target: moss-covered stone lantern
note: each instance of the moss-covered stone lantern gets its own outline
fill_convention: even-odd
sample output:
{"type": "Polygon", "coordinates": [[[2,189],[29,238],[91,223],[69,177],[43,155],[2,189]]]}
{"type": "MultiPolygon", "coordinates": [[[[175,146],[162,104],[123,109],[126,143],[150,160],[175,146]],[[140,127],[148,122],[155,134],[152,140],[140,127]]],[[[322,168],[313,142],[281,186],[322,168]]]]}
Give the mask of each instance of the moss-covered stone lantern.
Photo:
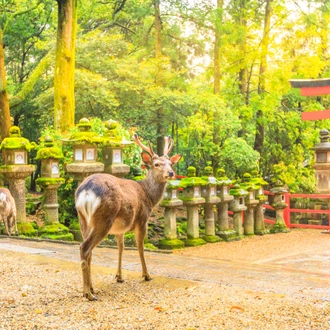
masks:
{"type": "Polygon", "coordinates": [[[314,153],[314,157],[315,161],[313,165],[313,168],[315,172],[316,181],[316,193],[324,193],[328,194],[330,190],[330,148],[329,135],[329,131],[323,128],[320,132],[320,143],[318,143],[313,147],[314,153]]]}
{"type": "Polygon", "coordinates": [[[105,123],[107,130],[104,135],[103,141],[102,152],[102,161],[104,164],[104,172],[114,175],[118,177],[123,177],[127,175],[130,171],[130,167],[124,163],[124,156],[123,149],[134,143],[124,139],[120,131],[120,124],[114,120],[110,120],[105,123]]]}
{"type": "Polygon", "coordinates": [[[33,236],[36,232],[30,223],[26,223],[26,202],[25,183],[25,179],[32,174],[35,169],[35,165],[28,164],[28,152],[36,148],[36,144],[21,136],[20,128],[16,126],[12,126],[9,131],[9,136],[3,140],[0,146],[2,153],[4,165],[0,167],[0,174],[9,182],[9,189],[15,200],[17,211],[18,233],[24,235],[33,236]]]}
{"type": "Polygon", "coordinates": [[[205,203],[205,199],[201,195],[201,188],[208,183],[196,176],[196,167],[190,166],[187,170],[188,176],[180,181],[180,187],[183,188],[183,193],[180,197],[182,200],[184,205],[187,209],[187,238],[184,242],[186,246],[192,246],[201,245],[206,243],[203,239],[199,238],[199,206],[205,203]]]}
{"type": "Polygon", "coordinates": [[[233,200],[234,196],[230,195],[230,188],[232,181],[227,177],[224,169],[218,169],[216,174],[217,184],[217,194],[220,198],[220,201],[217,205],[218,211],[218,231],[216,234],[224,240],[229,241],[237,239],[237,233],[229,228],[228,206],[229,202],[233,200]]]}
{"type": "Polygon", "coordinates": [[[165,208],[164,217],[164,233],[165,239],[159,240],[159,248],[164,249],[170,250],[182,248],[184,247],[184,243],[180,240],[177,237],[176,209],[184,204],[179,198],[179,192],[180,180],[170,180],[167,184],[163,199],[159,205],[165,208]]]}
{"type": "Polygon", "coordinates": [[[72,174],[74,178],[79,183],[86,177],[90,175],[95,173],[99,173],[104,171],[104,164],[97,161],[98,157],[97,150],[97,145],[102,142],[102,138],[100,138],[96,132],[91,131],[91,122],[86,118],[82,118],[77,125],[78,131],[72,134],[69,139],[63,139],[63,142],[66,143],[72,144],[73,148],[73,162],[67,165],[66,168],[67,172],[72,174]]]}
{"type": "Polygon", "coordinates": [[[263,235],[269,233],[269,232],[266,228],[265,230],[264,215],[264,210],[263,205],[266,200],[267,200],[267,196],[264,193],[264,186],[268,184],[263,178],[259,176],[258,171],[252,171],[251,174],[252,176],[251,181],[254,183],[256,191],[255,197],[259,202],[256,207],[255,210],[255,224],[254,233],[257,235],[263,235]]]}
{"type": "Polygon", "coordinates": [[[36,183],[44,189],[44,202],[43,204],[45,212],[46,223],[58,223],[58,196],[57,191],[59,187],[66,181],[62,178],[60,178],[60,172],[59,161],[64,157],[61,149],[54,146],[54,139],[50,136],[45,137],[44,147],[40,148],[37,153],[36,159],[41,161],[41,177],[36,180],[36,183]]]}
{"type": "Polygon", "coordinates": [[[202,196],[205,200],[204,209],[205,233],[205,237],[203,239],[207,242],[212,243],[217,242],[221,240],[218,236],[215,235],[215,215],[214,208],[220,201],[220,197],[217,196],[217,181],[213,174],[213,168],[210,166],[206,166],[204,170],[204,176],[201,177],[207,184],[202,187],[202,196]]]}
{"type": "Polygon", "coordinates": [[[288,205],[285,199],[285,194],[289,191],[283,187],[283,182],[280,180],[276,180],[275,187],[270,190],[271,193],[274,194],[274,199],[272,204],[270,205],[275,209],[276,213],[276,222],[269,232],[274,233],[282,232],[285,233],[289,232],[289,229],[288,229],[284,220],[284,210],[288,205]]]}
{"type": "Polygon", "coordinates": [[[248,236],[250,235],[254,235],[254,212],[256,207],[259,203],[259,199],[258,201],[255,197],[256,190],[257,188],[255,185],[252,181],[252,177],[250,173],[245,173],[243,176],[243,181],[240,185],[240,187],[244,190],[248,191],[248,195],[245,198],[245,204],[247,208],[245,211],[244,222],[244,235],[248,236]]]}
{"type": "Polygon", "coordinates": [[[233,224],[234,230],[237,234],[238,239],[244,236],[243,221],[243,214],[244,212],[247,208],[245,204],[245,197],[249,195],[249,193],[245,190],[241,189],[240,185],[237,182],[231,190],[230,189],[230,194],[235,197],[234,198],[229,204],[229,210],[233,212],[233,224]]]}

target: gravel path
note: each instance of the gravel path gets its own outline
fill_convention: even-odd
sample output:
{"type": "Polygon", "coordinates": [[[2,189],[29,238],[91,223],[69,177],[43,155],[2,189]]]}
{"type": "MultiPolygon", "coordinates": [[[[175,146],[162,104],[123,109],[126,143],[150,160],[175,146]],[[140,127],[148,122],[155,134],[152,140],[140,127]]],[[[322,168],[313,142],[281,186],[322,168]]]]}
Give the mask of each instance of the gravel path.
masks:
{"type": "MultiPolygon", "coordinates": [[[[319,297],[311,295],[308,287],[301,283],[301,295],[294,295],[284,292],[258,289],[249,278],[239,278],[245,285],[230,284],[230,279],[219,283],[174,279],[167,276],[155,276],[152,282],[143,282],[138,272],[124,270],[125,282],[121,284],[114,282],[114,268],[94,265],[93,270],[93,278],[99,301],[91,303],[82,297],[81,269],[78,262],[61,260],[52,255],[36,255],[5,250],[0,250],[1,259],[0,268],[0,329],[165,329],[234,329],[330,329],[330,277],[322,273],[316,273],[329,285],[319,297]]],[[[238,242],[210,244],[175,252],[172,257],[185,256],[190,261],[197,257],[218,260],[226,260],[227,265],[236,264],[259,267],[274,267],[275,279],[285,260],[295,260],[298,256],[330,251],[330,236],[315,230],[293,230],[292,233],[250,237],[238,242]]],[[[303,271],[292,272],[298,281],[303,271]]],[[[318,281],[318,277],[308,273],[312,281],[318,281]]],[[[98,249],[98,254],[102,252],[107,249],[98,249]]]]}

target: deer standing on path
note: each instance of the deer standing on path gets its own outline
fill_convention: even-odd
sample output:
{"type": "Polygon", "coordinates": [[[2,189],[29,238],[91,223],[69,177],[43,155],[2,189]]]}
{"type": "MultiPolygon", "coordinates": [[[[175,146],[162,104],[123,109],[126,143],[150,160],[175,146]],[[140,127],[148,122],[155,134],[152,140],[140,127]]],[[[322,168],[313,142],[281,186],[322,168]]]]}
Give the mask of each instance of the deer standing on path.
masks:
{"type": "Polygon", "coordinates": [[[16,218],[16,206],[15,201],[10,192],[7,188],[0,188],[0,220],[2,219],[4,223],[6,231],[10,237],[13,232],[13,231],[15,227],[16,235],[19,235],[18,234],[16,218]]]}
{"type": "Polygon", "coordinates": [[[147,281],[151,280],[144,257],[144,240],[147,230],[147,222],[152,210],[162,199],[168,179],[174,177],[173,167],[181,158],[180,154],[171,157],[167,157],[173,147],[173,141],[169,136],[165,138],[164,155],[160,157],[153,152],[150,142],[148,140],[148,147],[142,144],[135,133],[133,141],[145,151],[141,154],[144,164],[149,167],[146,179],[138,182],[131,180],[118,178],[109,174],[95,174],[88,177],[78,186],[75,195],[75,204],[78,214],[82,236],[84,240],[80,247],[81,264],[83,279],[83,295],[90,300],[97,300],[93,288],[91,278],[91,266],[92,250],[104,239],[107,234],[114,234],[117,241],[119,256],[116,277],[117,282],[123,282],[122,273],[122,255],[124,247],[124,233],[134,230],[142,268],[142,277],[147,281]]]}

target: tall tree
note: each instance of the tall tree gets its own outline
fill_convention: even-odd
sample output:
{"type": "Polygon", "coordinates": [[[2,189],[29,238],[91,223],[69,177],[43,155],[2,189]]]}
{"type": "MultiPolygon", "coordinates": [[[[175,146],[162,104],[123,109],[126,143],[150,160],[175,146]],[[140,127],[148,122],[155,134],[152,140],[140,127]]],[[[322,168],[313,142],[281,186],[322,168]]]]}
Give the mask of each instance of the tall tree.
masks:
{"type": "Polygon", "coordinates": [[[214,93],[216,94],[220,94],[220,90],[221,70],[221,39],[222,35],[223,13],[223,9],[224,1],[222,0],[217,0],[216,16],[215,23],[215,31],[214,52],[214,93]]]}
{"type": "Polygon", "coordinates": [[[75,109],[74,86],[75,56],[76,27],[77,25],[77,0],[56,0],[58,4],[57,46],[56,51],[55,69],[54,76],[54,125],[56,129],[63,133],[69,130],[74,125],[75,109]]]}
{"type": "MultiPolygon", "coordinates": [[[[265,12],[264,21],[263,36],[261,44],[261,53],[259,73],[258,94],[262,97],[265,92],[266,86],[267,57],[268,53],[269,42],[270,24],[272,13],[272,9],[271,5],[273,0],[266,0],[265,12]]],[[[258,109],[256,115],[256,134],[255,138],[254,149],[257,150],[262,155],[262,151],[264,142],[264,117],[262,109],[258,109]]]]}
{"type": "Polygon", "coordinates": [[[26,6],[22,6],[26,4],[12,2],[2,1],[0,4],[0,11],[1,15],[0,24],[0,139],[8,136],[11,123],[10,118],[10,111],[9,98],[7,86],[7,81],[5,63],[5,58],[4,47],[5,49],[4,38],[6,33],[12,22],[19,16],[24,15],[34,10],[40,5],[42,1],[40,0],[36,2],[33,2],[26,6]]]}

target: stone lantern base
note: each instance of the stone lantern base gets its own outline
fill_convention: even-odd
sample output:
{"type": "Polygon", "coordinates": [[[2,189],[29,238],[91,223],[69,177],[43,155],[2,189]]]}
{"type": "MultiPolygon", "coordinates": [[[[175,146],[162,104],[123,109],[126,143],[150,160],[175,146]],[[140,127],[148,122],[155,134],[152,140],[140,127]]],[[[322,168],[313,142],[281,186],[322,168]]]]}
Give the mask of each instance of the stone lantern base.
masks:
{"type": "Polygon", "coordinates": [[[35,236],[37,232],[33,227],[31,223],[26,222],[26,201],[25,184],[25,180],[35,169],[35,165],[5,165],[0,167],[0,174],[8,181],[9,185],[9,189],[14,199],[16,204],[17,216],[17,226],[19,235],[31,237],[35,236]]]}
{"type": "Polygon", "coordinates": [[[66,171],[71,174],[73,175],[74,179],[78,181],[78,184],[82,182],[85,178],[93,174],[98,173],[102,173],[104,170],[104,164],[99,162],[94,162],[96,163],[72,163],[67,165],[66,167],[66,171]]]}
{"type": "Polygon", "coordinates": [[[130,171],[130,167],[128,165],[124,164],[114,164],[110,165],[105,165],[104,170],[105,173],[111,174],[115,176],[120,178],[124,178],[130,171]]]}

